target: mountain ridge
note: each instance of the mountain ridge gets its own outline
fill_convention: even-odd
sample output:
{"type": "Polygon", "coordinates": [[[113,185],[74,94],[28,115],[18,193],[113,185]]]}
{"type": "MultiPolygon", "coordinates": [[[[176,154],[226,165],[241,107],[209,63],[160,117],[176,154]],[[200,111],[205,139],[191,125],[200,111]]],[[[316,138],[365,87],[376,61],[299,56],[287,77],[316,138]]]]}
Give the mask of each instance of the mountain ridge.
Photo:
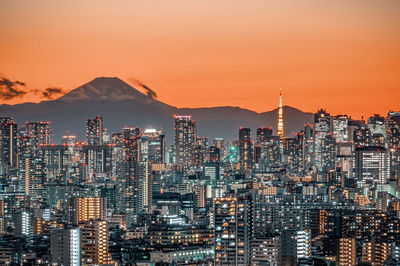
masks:
{"type": "MultiPolygon", "coordinates": [[[[233,139],[238,137],[238,130],[240,126],[252,128],[253,136],[257,127],[270,126],[275,130],[277,126],[277,108],[269,111],[259,113],[245,108],[226,106],[195,108],[178,108],[159,101],[150,94],[146,95],[118,78],[109,78],[99,77],[54,100],[44,101],[37,103],[25,103],[14,105],[0,105],[0,116],[13,116],[19,125],[29,121],[50,121],[57,140],[68,130],[82,140],[85,138],[85,127],[86,119],[97,116],[103,116],[105,127],[111,132],[118,132],[125,125],[144,127],[150,126],[163,129],[166,133],[167,142],[172,143],[174,134],[173,114],[191,114],[198,127],[198,135],[211,138],[220,137],[233,139]]],[[[304,124],[312,122],[313,114],[304,112],[294,107],[284,106],[285,132],[297,132],[303,128],[304,124]]]]}

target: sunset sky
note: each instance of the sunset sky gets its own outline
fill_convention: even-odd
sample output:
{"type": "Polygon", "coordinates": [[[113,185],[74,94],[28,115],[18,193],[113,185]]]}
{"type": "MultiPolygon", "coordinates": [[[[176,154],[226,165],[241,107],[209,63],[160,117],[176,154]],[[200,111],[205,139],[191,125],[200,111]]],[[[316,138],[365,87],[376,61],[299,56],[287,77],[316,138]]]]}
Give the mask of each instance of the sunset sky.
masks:
{"type": "Polygon", "coordinates": [[[283,88],[284,104],[296,107],[304,111],[313,112],[322,107],[332,114],[348,113],[357,118],[375,113],[386,114],[388,110],[400,110],[400,1],[352,0],[323,1],[319,0],[270,1],[266,0],[231,1],[217,0],[162,0],[122,1],[116,0],[42,1],[1,0],[0,5],[0,76],[26,83],[25,89],[32,92],[1,103],[13,104],[28,101],[41,101],[41,94],[36,92],[52,86],[69,91],[99,76],[116,76],[128,82],[138,79],[156,91],[160,101],[180,107],[238,106],[261,112],[273,109],[278,105],[279,88],[283,88]]]}

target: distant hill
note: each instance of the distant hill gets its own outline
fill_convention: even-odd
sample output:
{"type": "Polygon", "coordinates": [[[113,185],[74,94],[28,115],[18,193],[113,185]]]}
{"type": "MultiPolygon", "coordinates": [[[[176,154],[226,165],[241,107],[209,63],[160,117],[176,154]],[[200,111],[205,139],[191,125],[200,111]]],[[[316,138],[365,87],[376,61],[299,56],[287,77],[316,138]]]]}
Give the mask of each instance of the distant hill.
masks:
{"type": "MultiPolygon", "coordinates": [[[[198,128],[198,135],[212,138],[219,137],[234,139],[238,137],[238,128],[242,126],[251,128],[254,134],[257,128],[271,126],[276,130],[277,126],[277,109],[262,113],[236,107],[190,108],[177,108],[163,103],[144,94],[118,78],[112,78],[100,77],[71,91],[58,99],[49,101],[43,101],[39,103],[26,103],[14,105],[0,105],[0,116],[13,116],[19,125],[29,121],[50,121],[57,141],[69,130],[73,134],[77,135],[79,139],[84,140],[85,136],[86,119],[98,116],[103,116],[104,124],[109,132],[119,132],[123,126],[138,126],[144,128],[150,126],[165,130],[168,143],[172,143],[174,136],[174,114],[183,114],[192,115],[193,120],[197,122],[198,128]]],[[[313,114],[304,112],[292,107],[284,106],[284,125],[286,134],[291,137],[292,132],[298,132],[303,128],[305,123],[313,123],[313,114]]]]}

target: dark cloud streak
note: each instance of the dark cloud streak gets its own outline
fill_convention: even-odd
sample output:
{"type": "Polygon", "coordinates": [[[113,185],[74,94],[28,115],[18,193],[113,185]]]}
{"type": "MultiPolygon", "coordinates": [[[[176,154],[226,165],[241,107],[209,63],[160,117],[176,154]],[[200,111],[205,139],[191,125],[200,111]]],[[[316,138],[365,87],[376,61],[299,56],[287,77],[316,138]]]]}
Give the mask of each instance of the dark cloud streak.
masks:
{"type": "Polygon", "coordinates": [[[0,99],[5,100],[11,100],[11,99],[24,96],[27,92],[20,88],[19,87],[23,86],[24,88],[25,84],[25,83],[18,81],[12,81],[5,77],[1,77],[0,80],[0,99]]]}
{"type": "Polygon", "coordinates": [[[157,96],[156,92],[152,89],[150,88],[142,82],[136,79],[132,79],[133,81],[141,87],[146,90],[146,95],[148,96],[148,100],[151,101],[156,99],[157,97],[157,96]]]}
{"type": "Polygon", "coordinates": [[[41,96],[46,99],[54,99],[54,96],[65,93],[63,89],[55,87],[49,87],[51,88],[47,88],[43,91],[41,91],[41,96]]]}

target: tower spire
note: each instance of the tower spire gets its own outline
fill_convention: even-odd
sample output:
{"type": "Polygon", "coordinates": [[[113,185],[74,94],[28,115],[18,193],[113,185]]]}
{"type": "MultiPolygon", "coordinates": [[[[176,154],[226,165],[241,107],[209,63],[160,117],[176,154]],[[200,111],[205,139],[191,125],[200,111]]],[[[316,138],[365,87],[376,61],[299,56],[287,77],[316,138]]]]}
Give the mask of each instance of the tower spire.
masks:
{"type": "Polygon", "coordinates": [[[278,114],[278,122],[277,135],[279,136],[283,136],[284,134],[283,114],[282,99],[282,87],[280,90],[280,98],[278,114]]]}

